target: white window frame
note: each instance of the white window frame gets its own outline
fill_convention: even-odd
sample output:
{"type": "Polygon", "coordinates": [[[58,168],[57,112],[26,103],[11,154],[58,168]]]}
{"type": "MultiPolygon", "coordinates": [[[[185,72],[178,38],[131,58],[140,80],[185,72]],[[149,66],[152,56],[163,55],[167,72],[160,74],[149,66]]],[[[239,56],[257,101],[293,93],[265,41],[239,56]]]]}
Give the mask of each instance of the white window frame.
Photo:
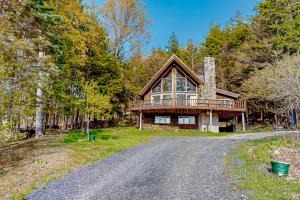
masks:
{"type": "Polygon", "coordinates": [[[155,118],[154,123],[157,124],[171,124],[171,116],[155,116],[155,118]]]}
{"type": "Polygon", "coordinates": [[[154,102],[154,97],[155,97],[159,96],[160,98],[160,99],[159,103],[162,104],[164,94],[165,95],[170,95],[171,97],[171,101],[173,98],[173,94],[171,93],[163,93],[159,94],[155,94],[151,95],[151,103],[156,103],[158,102],[154,102]]]}
{"type": "Polygon", "coordinates": [[[198,99],[198,95],[195,93],[176,93],[176,97],[177,101],[181,102],[185,102],[184,104],[188,106],[194,106],[196,105],[196,101],[188,101],[191,100],[187,98],[188,95],[193,96],[195,96],[195,99],[193,100],[197,100],[198,99]],[[184,95],[185,97],[185,99],[180,99],[179,101],[179,97],[178,99],[177,95],[184,95]]]}
{"type": "Polygon", "coordinates": [[[182,125],[183,124],[195,125],[196,123],[196,117],[194,116],[178,116],[178,124],[182,125]]]}

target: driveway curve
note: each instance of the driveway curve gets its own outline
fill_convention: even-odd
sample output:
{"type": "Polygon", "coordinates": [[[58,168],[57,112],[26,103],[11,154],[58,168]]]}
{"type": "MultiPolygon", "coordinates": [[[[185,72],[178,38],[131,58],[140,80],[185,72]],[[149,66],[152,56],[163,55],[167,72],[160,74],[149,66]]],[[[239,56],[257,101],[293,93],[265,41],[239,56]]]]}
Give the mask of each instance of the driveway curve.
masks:
{"type": "Polygon", "coordinates": [[[152,142],[131,148],[90,165],[86,166],[67,175],[61,180],[53,181],[48,183],[45,189],[37,189],[26,198],[31,200],[62,199],[94,200],[98,199],[109,200],[169,200],[230,199],[244,199],[245,196],[232,189],[233,183],[226,176],[225,156],[226,152],[238,144],[251,139],[256,139],[281,134],[273,132],[260,134],[262,133],[234,135],[223,137],[182,137],[160,138],[152,142]]]}

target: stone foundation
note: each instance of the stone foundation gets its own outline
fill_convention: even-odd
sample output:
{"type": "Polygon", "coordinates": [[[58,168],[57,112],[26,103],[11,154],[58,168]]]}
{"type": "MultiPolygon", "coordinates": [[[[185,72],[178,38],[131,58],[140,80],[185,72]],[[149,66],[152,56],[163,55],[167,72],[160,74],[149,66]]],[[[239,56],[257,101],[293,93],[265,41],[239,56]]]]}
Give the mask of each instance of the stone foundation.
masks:
{"type": "Polygon", "coordinates": [[[143,124],[143,130],[154,130],[169,131],[178,131],[181,129],[177,126],[168,125],[152,124],[143,124]]]}

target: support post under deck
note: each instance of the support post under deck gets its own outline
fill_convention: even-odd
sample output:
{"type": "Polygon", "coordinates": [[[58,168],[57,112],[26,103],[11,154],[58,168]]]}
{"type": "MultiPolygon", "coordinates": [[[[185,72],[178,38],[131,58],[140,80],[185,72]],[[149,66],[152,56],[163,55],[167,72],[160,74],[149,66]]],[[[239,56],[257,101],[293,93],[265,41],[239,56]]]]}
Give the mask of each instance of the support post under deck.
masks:
{"type": "Polygon", "coordinates": [[[212,110],[210,110],[209,117],[209,130],[207,130],[211,132],[212,131],[213,117],[212,110]]]}
{"type": "Polygon", "coordinates": [[[245,131],[246,130],[245,123],[245,114],[243,111],[242,116],[242,130],[245,131]]]}
{"type": "Polygon", "coordinates": [[[143,115],[141,110],[140,112],[139,119],[139,130],[142,130],[142,119],[143,115]]]}

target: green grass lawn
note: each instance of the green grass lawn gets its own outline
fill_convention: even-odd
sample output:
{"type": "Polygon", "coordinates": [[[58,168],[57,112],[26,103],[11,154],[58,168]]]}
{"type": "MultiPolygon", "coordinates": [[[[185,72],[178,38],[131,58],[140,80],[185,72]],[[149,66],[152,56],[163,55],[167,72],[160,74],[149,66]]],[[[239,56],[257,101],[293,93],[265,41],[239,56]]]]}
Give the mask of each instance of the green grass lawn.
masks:
{"type": "Polygon", "coordinates": [[[235,180],[239,189],[246,191],[250,195],[250,199],[258,199],[262,200],[277,199],[300,199],[300,185],[299,181],[289,180],[283,177],[278,177],[266,171],[266,166],[270,164],[272,151],[277,148],[282,147],[300,147],[299,136],[286,136],[284,137],[274,137],[248,142],[240,145],[235,149],[230,152],[227,156],[228,172],[229,177],[235,180]]]}

